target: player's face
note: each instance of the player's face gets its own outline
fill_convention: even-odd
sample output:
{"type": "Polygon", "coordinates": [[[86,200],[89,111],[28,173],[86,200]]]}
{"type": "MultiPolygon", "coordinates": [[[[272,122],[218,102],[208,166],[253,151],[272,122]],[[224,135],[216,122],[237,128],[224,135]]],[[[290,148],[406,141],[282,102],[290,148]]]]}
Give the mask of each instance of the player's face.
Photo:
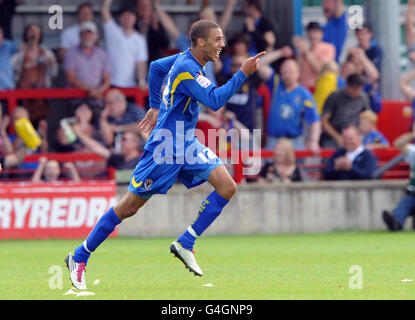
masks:
{"type": "Polygon", "coordinates": [[[205,61],[216,61],[219,59],[221,51],[222,51],[225,46],[224,39],[224,37],[221,28],[216,28],[218,29],[211,29],[208,37],[205,41],[203,46],[203,50],[205,61]]]}

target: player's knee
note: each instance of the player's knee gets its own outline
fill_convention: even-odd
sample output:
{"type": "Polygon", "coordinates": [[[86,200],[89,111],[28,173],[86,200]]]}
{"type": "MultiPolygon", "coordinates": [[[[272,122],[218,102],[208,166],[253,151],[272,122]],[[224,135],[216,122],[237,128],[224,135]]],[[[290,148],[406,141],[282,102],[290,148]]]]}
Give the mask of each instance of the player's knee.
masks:
{"type": "Polygon", "coordinates": [[[230,179],[230,180],[223,184],[219,190],[217,190],[218,194],[222,196],[224,198],[228,200],[229,200],[234,196],[237,191],[237,185],[233,179],[230,179]]]}
{"type": "Polygon", "coordinates": [[[113,208],[116,214],[119,218],[120,220],[124,220],[131,217],[135,215],[139,209],[140,208],[134,205],[124,205],[120,203],[120,204],[113,208]]]}

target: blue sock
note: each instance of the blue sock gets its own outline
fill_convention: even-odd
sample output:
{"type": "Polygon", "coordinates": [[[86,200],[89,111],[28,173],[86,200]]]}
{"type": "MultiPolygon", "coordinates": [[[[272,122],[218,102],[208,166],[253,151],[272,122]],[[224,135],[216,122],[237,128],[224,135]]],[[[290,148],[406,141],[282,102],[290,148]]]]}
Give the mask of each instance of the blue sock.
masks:
{"type": "Polygon", "coordinates": [[[178,241],[184,249],[192,250],[197,237],[201,236],[206,229],[212,224],[221,213],[223,209],[228,203],[229,201],[220,196],[216,191],[215,191],[208,196],[208,197],[202,204],[198,215],[195,219],[192,224],[178,239],[178,241]]]}
{"type": "Polygon", "coordinates": [[[83,244],[76,248],[73,259],[77,262],[83,262],[87,263],[91,253],[95,251],[98,246],[112,233],[117,225],[121,223],[121,221],[115,213],[112,207],[111,209],[101,217],[96,225],[83,243],[83,244]]]}

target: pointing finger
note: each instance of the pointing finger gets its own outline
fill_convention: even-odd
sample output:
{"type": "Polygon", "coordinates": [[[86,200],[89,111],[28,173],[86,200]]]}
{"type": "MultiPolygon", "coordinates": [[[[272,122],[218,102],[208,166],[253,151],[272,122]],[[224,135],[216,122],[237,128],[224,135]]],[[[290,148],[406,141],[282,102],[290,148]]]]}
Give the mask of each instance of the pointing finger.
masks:
{"type": "Polygon", "coordinates": [[[264,51],[258,54],[253,58],[258,59],[259,59],[265,55],[267,53],[264,51]]]}

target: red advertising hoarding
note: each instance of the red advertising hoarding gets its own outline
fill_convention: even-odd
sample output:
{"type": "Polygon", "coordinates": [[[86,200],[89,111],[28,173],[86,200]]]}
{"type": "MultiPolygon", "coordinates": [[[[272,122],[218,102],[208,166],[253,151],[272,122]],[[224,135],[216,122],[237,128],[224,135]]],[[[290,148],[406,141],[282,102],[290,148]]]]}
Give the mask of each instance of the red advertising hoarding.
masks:
{"type": "MultiPolygon", "coordinates": [[[[0,185],[0,239],[36,239],[59,238],[83,238],[87,236],[98,220],[116,202],[116,182],[97,182],[95,183],[83,183],[33,184],[29,183],[0,185]]],[[[116,229],[112,235],[116,235],[116,229]]]]}

